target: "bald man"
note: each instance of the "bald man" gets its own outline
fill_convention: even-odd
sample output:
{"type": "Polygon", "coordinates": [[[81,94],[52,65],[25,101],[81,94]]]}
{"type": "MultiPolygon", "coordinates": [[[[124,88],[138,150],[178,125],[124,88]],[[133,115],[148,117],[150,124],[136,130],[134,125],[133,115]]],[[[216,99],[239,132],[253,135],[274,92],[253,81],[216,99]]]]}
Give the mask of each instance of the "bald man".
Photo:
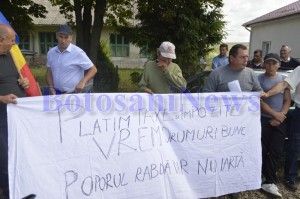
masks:
{"type": "Polygon", "coordinates": [[[4,194],[8,199],[8,140],[7,117],[6,104],[11,103],[16,103],[16,97],[26,97],[25,90],[29,86],[29,82],[27,78],[20,77],[10,52],[11,48],[15,43],[15,33],[12,28],[4,24],[0,24],[0,190],[1,188],[4,194]]]}

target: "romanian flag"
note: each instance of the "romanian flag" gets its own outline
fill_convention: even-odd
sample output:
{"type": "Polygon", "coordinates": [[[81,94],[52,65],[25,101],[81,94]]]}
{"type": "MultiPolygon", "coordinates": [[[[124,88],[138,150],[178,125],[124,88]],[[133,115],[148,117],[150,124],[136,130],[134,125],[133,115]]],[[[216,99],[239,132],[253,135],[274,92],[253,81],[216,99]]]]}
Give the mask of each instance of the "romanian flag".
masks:
{"type": "MultiPolygon", "coordinates": [[[[18,71],[21,77],[26,78],[29,80],[29,88],[25,89],[27,97],[28,96],[40,96],[41,94],[39,86],[29,68],[24,57],[19,48],[18,45],[13,45],[13,46],[10,51],[13,58],[18,71]]],[[[2,13],[0,11],[0,24],[5,24],[9,26],[10,26],[9,22],[6,19],[2,13]]],[[[20,43],[19,42],[19,39],[17,33],[16,35],[16,44],[20,43]]]]}

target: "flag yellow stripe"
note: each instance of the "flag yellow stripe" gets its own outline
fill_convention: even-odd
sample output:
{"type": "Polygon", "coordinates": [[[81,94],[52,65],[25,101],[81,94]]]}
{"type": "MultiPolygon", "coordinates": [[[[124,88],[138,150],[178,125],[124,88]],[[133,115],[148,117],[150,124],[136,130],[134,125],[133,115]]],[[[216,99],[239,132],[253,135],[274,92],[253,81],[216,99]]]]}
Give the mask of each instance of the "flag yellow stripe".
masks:
{"type": "Polygon", "coordinates": [[[13,45],[11,49],[11,54],[19,71],[23,68],[22,67],[26,64],[26,61],[21,52],[18,46],[19,45],[13,45]]]}

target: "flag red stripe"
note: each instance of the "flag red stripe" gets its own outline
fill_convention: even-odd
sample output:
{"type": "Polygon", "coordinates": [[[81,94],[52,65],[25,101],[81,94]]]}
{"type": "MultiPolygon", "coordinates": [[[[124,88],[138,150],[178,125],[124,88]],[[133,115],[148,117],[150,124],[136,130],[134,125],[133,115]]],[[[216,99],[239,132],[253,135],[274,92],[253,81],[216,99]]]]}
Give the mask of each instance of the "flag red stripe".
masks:
{"type": "Polygon", "coordinates": [[[29,88],[25,89],[27,96],[40,96],[41,94],[39,87],[36,81],[27,64],[25,59],[18,46],[19,45],[14,45],[11,49],[11,54],[13,58],[15,63],[18,70],[22,75],[23,77],[28,79],[29,81],[29,88]]]}

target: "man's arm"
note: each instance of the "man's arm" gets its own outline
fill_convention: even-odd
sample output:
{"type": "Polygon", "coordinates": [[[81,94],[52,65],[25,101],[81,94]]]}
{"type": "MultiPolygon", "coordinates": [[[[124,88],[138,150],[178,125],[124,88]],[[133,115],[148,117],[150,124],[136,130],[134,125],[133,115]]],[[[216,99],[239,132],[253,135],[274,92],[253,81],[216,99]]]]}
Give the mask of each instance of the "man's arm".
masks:
{"type": "Polygon", "coordinates": [[[287,114],[287,112],[288,112],[291,105],[291,94],[290,89],[285,89],[284,92],[284,103],[281,110],[282,113],[287,114]]]}
{"type": "Polygon", "coordinates": [[[84,88],[87,82],[94,77],[97,72],[97,69],[94,64],[87,72],[81,81],[77,84],[75,89],[77,93],[78,92],[81,92],[84,88]]]}
{"type": "Polygon", "coordinates": [[[284,81],[277,83],[275,86],[266,93],[262,93],[261,96],[262,98],[266,98],[277,94],[284,90],[284,89],[288,88],[289,84],[285,81],[284,81]]]}
{"type": "Polygon", "coordinates": [[[11,103],[15,104],[18,102],[16,100],[17,96],[13,94],[8,94],[10,95],[0,96],[0,103],[4,103],[7,104],[11,103]]]}
{"type": "Polygon", "coordinates": [[[52,71],[50,67],[48,67],[46,73],[46,79],[49,89],[51,95],[55,95],[56,93],[54,86],[52,74],[52,71]]]}
{"type": "Polygon", "coordinates": [[[185,90],[187,85],[187,83],[182,74],[182,72],[180,68],[176,65],[173,69],[170,69],[169,67],[164,71],[164,75],[167,80],[170,84],[176,88],[179,88],[179,90],[185,90]]]}
{"type": "Polygon", "coordinates": [[[218,74],[214,71],[212,71],[207,78],[203,89],[203,92],[217,92],[217,88],[219,83],[218,76],[218,74]]]}
{"type": "Polygon", "coordinates": [[[153,91],[149,88],[147,87],[148,85],[146,77],[147,75],[147,64],[146,66],[147,62],[144,67],[144,69],[140,82],[138,84],[139,88],[138,91],[141,92],[145,92],[151,94],[153,94],[153,91]]]}
{"type": "Polygon", "coordinates": [[[217,67],[215,61],[216,57],[215,56],[212,60],[211,70],[212,68],[212,70],[216,68],[217,67]]]}
{"type": "Polygon", "coordinates": [[[274,110],[266,103],[262,100],[261,101],[261,109],[263,112],[268,114],[272,116],[273,118],[281,123],[282,122],[286,119],[286,113],[280,112],[278,112],[274,110]]]}

